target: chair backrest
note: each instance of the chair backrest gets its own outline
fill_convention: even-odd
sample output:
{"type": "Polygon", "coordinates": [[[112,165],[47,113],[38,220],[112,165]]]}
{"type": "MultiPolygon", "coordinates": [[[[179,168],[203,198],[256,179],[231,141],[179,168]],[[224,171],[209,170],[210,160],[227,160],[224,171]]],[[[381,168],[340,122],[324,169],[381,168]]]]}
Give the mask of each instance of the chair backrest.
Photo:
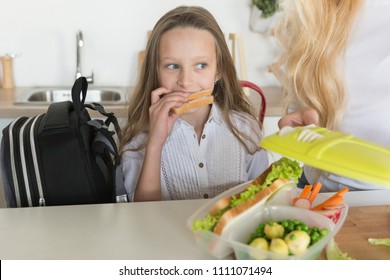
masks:
{"type": "Polygon", "coordinates": [[[261,88],[255,84],[251,82],[243,80],[241,80],[240,83],[243,88],[249,88],[255,91],[260,95],[261,101],[259,112],[259,122],[262,127],[263,124],[266,111],[266,99],[264,94],[261,88]]]}

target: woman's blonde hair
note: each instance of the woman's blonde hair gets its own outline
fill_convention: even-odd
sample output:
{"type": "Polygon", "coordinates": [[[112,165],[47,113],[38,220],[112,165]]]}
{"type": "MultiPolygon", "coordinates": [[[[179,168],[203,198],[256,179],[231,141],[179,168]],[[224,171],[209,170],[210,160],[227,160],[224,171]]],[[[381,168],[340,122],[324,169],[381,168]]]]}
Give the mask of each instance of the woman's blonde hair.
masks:
{"type": "Polygon", "coordinates": [[[333,130],[338,129],[348,95],[344,83],[342,63],[354,20],[364,0],[287,0],[284,17],[276,29],[275,34],[285,51],[284,60],[285,58],[284,72],[287,83],[288,105],[295,102],[301,106],[314,108],[318,112],[320,121],[319,125],[333,130]]]}
{"type": "MultiPolygon", "coordinates": [[[[250,139],[250,137],[237,130],[232,123],[229,114],[231,110],[247,113],[255,118],[254,111],[243,91],[238,79],[236,69],[223,33],[215,19],[209,11],[201,7],[193,6],[180,6],[164,14],[155,25],[150,35],[145,52],[145,56],[128,110],[128,118],[119,142],[120,151],[123,153],[124,146],[140,133],[148,131],[149,125],[149,108],[151,105],[151,92],[160,86],[158,69],[159,59],[159,45],[162,35],[166,32],[177,27],[194,28],[210,32],[214,37],[216,46],[217,68],[219,79],[216,83],[213,90],[214,102],[222,109],[223,117],[231,131],[249,152],[249,148],[242,139],[243,138],[257,145],[257,139],[250,139]]],[[[146,144],[145,140],[137,150],[144,148],[146,144]]]]}

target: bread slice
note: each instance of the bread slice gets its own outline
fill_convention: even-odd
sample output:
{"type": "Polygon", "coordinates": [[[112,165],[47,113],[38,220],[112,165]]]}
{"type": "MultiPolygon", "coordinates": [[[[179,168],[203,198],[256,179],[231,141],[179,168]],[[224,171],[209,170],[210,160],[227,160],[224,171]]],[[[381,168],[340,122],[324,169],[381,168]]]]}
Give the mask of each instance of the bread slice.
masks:
{"type": "MultiPolygon", "coordinates": [[[[217,201],[210,210],[209,213],[210,215],[215,216],[218,212],[218,211],[223,209],[227,207],[230,203],[233,195],[230,195],[232,196],[222,198],[217,201]]],[[[270,171],[272,170],[272,165],[270,165],[267,169],[262,172],[259,176],[252,180],[244,190],[240,192],[234,194],[234,196],[238,197],[242,194],[241,193],[246,191],[250,185],[256,185],[258,186],[262,184],[270,171]]]]}
{"type": "MultiPolygon", "coordinates": [[[[227,226],[231,226],[233,224],[232,221],[239,216],[248,215],[251,211],[255,211],[259,206],[261,206],[266,203],[267,199],[272,196],[275,192],[287,184],[291,181],[289,179],[280,178],[276,180],[269,186],[255,194],[253,198],[247,200],[241,204],[228,210],[221,216],[213,231],[215,234],[222,235],[227,226]]],[[[251,184],[253,184],[257,179],[261,180],[260,177],[269,172],[265,172],[254,180],[251,184]]]]}
{"type": "Polygon", "coordinates": [[[200,98],[194,99],[186,103],[179,107],[173,108],[172,109],[173,112],[180,115],[191,109],[196,107],[205,105],[212,104],[214,100],[214,97],[211,95],[207,95],[200,98]]]}
{"type": "Polygon", "coordinates": [[[191,101],[205,96],[213,94],[212,93],[213,89],[211,88],[212,89],[208,89],[196,92],[192,94],[188,97],[188,100],[191,101]]]}
{"type": "Polygon", "coordinates": [[[232,199],[231,196],[229,197],[224,197],[217,201],[210,210],[209,213],[210,215],[215,216],[217,215],[218,211],[224,209],[228,206],[229,206],[232,199]]]}

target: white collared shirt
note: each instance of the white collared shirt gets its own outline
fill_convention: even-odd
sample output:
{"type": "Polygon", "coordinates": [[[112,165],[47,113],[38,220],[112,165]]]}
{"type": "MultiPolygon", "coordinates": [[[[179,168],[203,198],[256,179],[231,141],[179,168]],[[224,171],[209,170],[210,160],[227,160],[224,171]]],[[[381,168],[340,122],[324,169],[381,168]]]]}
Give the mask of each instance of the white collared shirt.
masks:
{"type": "MultiPolygon", "coordinates": [[[[249,154],[229,130],[222,118],[222,111],[214,104],[211,110],[209,119],[206,123],[199,144],[194,128],[186,122],[180,118],[175,123],[172,132],[163,147],[161,165],[161,189],[163,200],[211,198],[228,189],[239,184],[255,178],[268,167],[268,160],[267,153],[263,150],[256,151],[253,155],[249,154]]],[[[124,176],[125,186],[131,201],[133,197],[143,163],[145,153],[145,149],[138,151],[125,151],[122,160],[122,167],[124,176]]],[[[232,113],[232,120],[237,128],[255,139],[258,143],[261,138],[261,131],[256,120],[240,113],[232,113]]],[[[134,141],[127,144],[125,148],[136,148],[144,138],[145,134],[137,136],[134,141]]]]}

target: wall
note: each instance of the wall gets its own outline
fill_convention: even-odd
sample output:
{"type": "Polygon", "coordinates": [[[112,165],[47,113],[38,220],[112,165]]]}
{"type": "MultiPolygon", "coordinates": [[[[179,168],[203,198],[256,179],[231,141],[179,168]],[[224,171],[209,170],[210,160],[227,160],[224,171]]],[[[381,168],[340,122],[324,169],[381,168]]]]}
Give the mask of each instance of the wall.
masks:
{"type": "Polygon", "coordinates": [[[14,73],[16,86],[62,85],[71,85],[75,79],[76,63],[76,31],[82,30],[85,44],[83,50],[83,75],[88,76],[93,68],[95,76],[95,85],[133,85],[136,79],[137,53],[144,48],[146,43],[147,31],[152,29],[156,21],[167,11],[179,5],[197,5],[202,6],[210,10],[216,18],[225,33],[241,33],[244,41],[247,70],[247,79],[264,86],[279,84],[273,75],[267,72],[267,66],[278,59],[278,52],[274,50],[276,44],[270,36],[252,32],[249,27],[250,5],[250,0],[145,0],[139,1],[119,0],[0,0],[1,13],[0,22],[0,55],[7,53],[15,53],[19,56],[14,59],[14,73]]]}

